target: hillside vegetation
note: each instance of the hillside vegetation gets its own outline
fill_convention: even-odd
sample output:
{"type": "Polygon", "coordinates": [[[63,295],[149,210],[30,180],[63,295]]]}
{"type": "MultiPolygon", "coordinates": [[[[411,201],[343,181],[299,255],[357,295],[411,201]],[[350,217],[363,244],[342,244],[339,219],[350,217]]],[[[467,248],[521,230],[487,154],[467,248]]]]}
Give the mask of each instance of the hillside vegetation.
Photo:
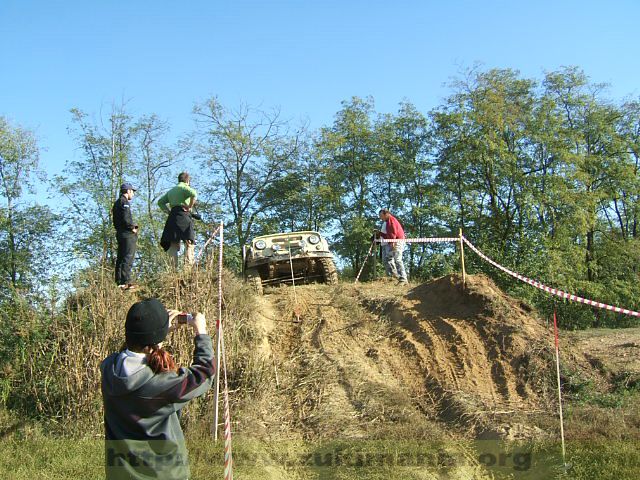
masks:
{"type": "MultiPolygon", "coordinates": [[[[481,275],[468,277],[464,288],[458,276],[445,276],[431,282],[401,287],[382,280],[370,283],[273,288],[258,298],[231,274],[224,273],[224,320],[237,478],[410,478],[562,478],[552,332],[530,307],[505,295],[490,279],[481,275]],[[505,461],[489,465],[502,454],[505,461]]],[[[46,326],[24,323],[23,348],[3,378],[2,446],[0,469],[13,472],[12,478],[102,478],[102,419],[98,364],[107,354],[121,346],[125,312],[139,297],[158,296],[170,307],[205,311],[213,328],[217,306],[217,279],[199,271],[180,279],[160,275],[136,293],[123,294],[100,275],[90,275],[76,295],[67,300],[66,311],[46,326]]],[[[608,332],[599,332],[592,338],[561,335],[562,369],[569,460],[573,465],[566,478],[633,478],[638,472],[637,446],[640,435],[636,364],[621,363],[612,350],[616,344],[623,355],[639,347],[632,338],[616,343],[608,332]],[[599,339],[612,343],[605,353],[586,344],[599,339]]],[[[221,473],[222,447],[211,440],[212,394],[189,405],[182,420],[190,446],[195,480],[221,473]]],[[[176,332],[168,342],[181,364],[188,363],[192,345],[187,332],[176,332]]]]}

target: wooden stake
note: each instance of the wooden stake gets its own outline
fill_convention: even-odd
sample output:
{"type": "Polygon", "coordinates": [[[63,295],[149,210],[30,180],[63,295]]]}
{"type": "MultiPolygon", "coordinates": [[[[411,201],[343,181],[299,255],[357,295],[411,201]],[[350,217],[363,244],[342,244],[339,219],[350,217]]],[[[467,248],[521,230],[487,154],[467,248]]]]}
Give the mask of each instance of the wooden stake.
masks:
{"type": "Polygon", "coordinates": [[[460,227],[459,232],[460,252],[461,258],[462,276],[463,282],[463,286],[467,285],[466,284],[466,274],[464,256],[464,244],[463,239],[462,230],[460,227]]]}

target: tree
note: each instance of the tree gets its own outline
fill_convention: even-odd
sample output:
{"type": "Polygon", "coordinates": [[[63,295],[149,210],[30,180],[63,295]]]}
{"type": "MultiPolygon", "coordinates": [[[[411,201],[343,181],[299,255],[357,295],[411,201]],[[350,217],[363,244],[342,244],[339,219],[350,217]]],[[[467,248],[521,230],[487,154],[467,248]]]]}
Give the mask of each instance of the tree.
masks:
{"type": "Polygon", "coordinates": [[[77,109],[72,109],[72,127],[69,131],[74,135],[82,157],[67,162],[64,173],[55,178],[55,186],[66,198],[74,215],[68,227],[75,251],[92,264],[115,263],[114,234],[111,219],[111,209],[119,193],[119,189],[124,180],[133,178],[136,174],[132,158],[135,138],[137,130],[132,117],[126,112],[124,104],[112,104],[110,114],[105,118],[100,118],[98,123],[91,123],[87,114],[77,109]]]}
{"type": "Polygon", "coordinates": [[[135,165],[134,171],[138,172],[136,185],[139,189],[135,203],[141,206],[140,210],[143,212],[138,220],[141,226],[138,237],[137,251],[143,260],[140,268],[144,271],[152,271],[160,265],[156,260],[161,236],[165,220],[165,215],[158,207],[156,202],[167,186],[170,171],[185,148],[178,149],[167,146],[166,138],[170,130],[169,125],[154,114],[143,116],[138,120],[133,128],[135,132],[133,148],[131,154],[131,159],[135,165]]]}
{"type": "MultiPolygon", "coordinates": [[[[374,199],[377,205],[389,208],[397,216],[401,218],[407,235],[418,237],[436,236],[443,231],[439,217],[440,212],[438,193],[434,186],[435,168],[434,170],[430,126],[428,120],[411,103],[402,102],[396,115],[389,114],[383,115],[376,123],[376,145],[379,169],[375,179],[374,199]]],[[[431,251],[442,250],[441,246],[422,244],[410,244],[408,268],[412,276],[424,267],[431,251]]],[[[449,228],[445,227],[446,235],[450,234],[449,228]]]]}
{"type": "Polygon", "coordinates": [[[490,247],[488,251],[516,266],[527,264],[530,259],[524,253],[529,251],[533,186],[532,180],[535,169],[529,146],[529,138],[533,107],[535,103],[534,81],[519,78],[518,72],[510,70],[492,70],[485,72],[470,70],[466,77],[454,83],[455,92],[447,101],[446,107],[433,114],[435,125],[434,135],[438,146],[438,185],[443,197],[452,199],[448,222],[473,232],[474,240],[490,247]]]}
{"type": "Polygon", "coordinates": [[[230,226],[234,232],[234,239],[238,246],[245,245],[254,232],[256,223],[278,200],[264,194],[269,189],[286,177],[296,159],[303,128],[291,132],[290,123],[282,119],[279,110],[267,111],[255,109],[247,105],[241,105],[237,111],[227,110],[216,98],[212,98],[193,108],[200,141],[198,148],[204,171],[210,175],[211,182],[207,192],[211,199],[220,203],[225,211],[230,212],[230,226]]]}
{"type": "Polygon", "coordinates": [[[617,153],[621,146],[621,140],[616,131],[616,122],[620,115],[616,108],[603,102],[600,97],[605,85],[591,85],[583,72],[576,68],[569,68],[548,74],[544,83],[547,95],[551,96],[562,119],[560,133],[565,145],[563,153],[564,169],[562,176],[568,180],[564,185],[568,190],[562,199],[573,207],[572,223],[573,231],[583,238],[584,259],[583,264],[585,268],[586,280],[590,282],[596,279],[595,257],[596,253],[596,238],[600,220],[605,213],[607,205],[611,198],[610,191],[617,189],[612,184],[616,184],[625,177],[617,153]]]}
{"type": "Polygon", "coordinates": [[[333,218],[330,206],[331,187],[327,180],[326,167],[318,156],[318,152],[313,147],[313,139],[304,139],[299,142],[298,154],[294,158],[290,170],[280,179],[274,182],[262,192],[258,199],[259,203],[270,206],[265,215],[260,221],[260,231],[264,233],[275,233],[283,228],[291,231],[302,230],[320,231],[328,228],[333,218]]]}
{"type": "Polygon", "coordinates": [[[35,260],[39,255],[43,255],[47,237],[52,233],[55,217],[48,208],[36,205],[25,205],[22,200],[26,191],[33,191],[35,177],[38,173],[39,148],[33,133],[18,126],[12,126],[6,118],[0,116],[0,196],[5,204],[0,207],[0,281],[3,285],[3,297],[12,296],[7,286],[14,290],[19,290],[24,294],[32,292],[44,278],[49,263],[35,260]]]}
{"type": "Polygon", "coordinates": [[[337,114],[332,126],[321,129],[320,136],[316,147],[319,152],[319,156],[326,165],[327,183],[332,186],[332,190],[328,196],[339,231],[335,237],[334,248],[339,254],[348,259],[353,269],[357,271],[365,259],[373,225],[378,212],[374,206],[373,189],[374,176],[379,172],[379,163],[374,141],[374,102],[372,98],[362,99],[354,96],[350,102],[342,102],[342,108],[337,114]]]}

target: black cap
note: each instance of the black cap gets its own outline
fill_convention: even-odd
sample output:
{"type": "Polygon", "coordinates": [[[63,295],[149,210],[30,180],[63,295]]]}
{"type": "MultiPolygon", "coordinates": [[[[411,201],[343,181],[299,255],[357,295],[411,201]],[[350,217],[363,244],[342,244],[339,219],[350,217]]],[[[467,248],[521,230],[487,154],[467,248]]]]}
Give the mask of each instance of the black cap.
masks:
{"type": "Polygon", "coordinates": [[[137,191],[137,190],[131,183],[125,182],[127,183],[123,183],[120,188],[121,192],[129,190],[137,191]]]}
{"type": "Polygon", "coordinates": [[[169,321],[169,314],[163,305],[159,300],[154,298],[141,301],[134,304],[128,311],[125,324],[126,340],[128,346],[135,346],[142,347],[150,345],[155,345],[163,341],[166,337],[168,333],[169,321]]]}

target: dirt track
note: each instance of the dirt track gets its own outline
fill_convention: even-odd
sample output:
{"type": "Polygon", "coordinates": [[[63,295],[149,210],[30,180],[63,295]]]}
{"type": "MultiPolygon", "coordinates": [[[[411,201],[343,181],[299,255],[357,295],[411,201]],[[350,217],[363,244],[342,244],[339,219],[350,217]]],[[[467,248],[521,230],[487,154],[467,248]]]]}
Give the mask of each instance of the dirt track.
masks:
{"type": "Polygon", "coordinates": [[[404,287],[380,281],[368,284],[313,285],[296,288],[296,301],[290,288],[268,289],[261,301],[261,312],[257,317],[258,331],[262,333],[259,349],[265,357],[270,356],[281,400],[288,404],[282,413],[305,438],[344,436],[355,438],[388,435],[390,430],[402,435],[409,432],[413,439],[453,428],[480,437],[487,435],[517,437],[541,434],[522,426],[518,420],[547,408],[551,397],[548,381],[552,365],[552,340],[543,323],[532,316],[526,307],[503,294],[488,278],[481,276],[469,277],[465,290],[456,276],[448,276],[426,284],[404,287]],[[300,313],[300,322],[296,322],[295,310],[300,313]]]}
{"type": "Polygon", "coordinates": [[[626,329],[591,329],[587,331],[571,332],[566,335],[567,339],[575,343],[577,348],[582,351],[587,352],[589,357],[602,363],[603,367],[615,373],[626,373],[640,375],[640,328],[628,328],[626,329]]]}
{"type": "MultiPolygon", "coordinates": [[[[310,453],[322,452],[322,446],[345,440],[361,447],[378,440],[387,445],[407,441],[442,449],[454,458],[469,459],[446,478],[490,478],[490,473],[480,465],[474,440],[558,440],[557,401],[553,331],[527,306],[501,292],[488,277],[470,276],[464,289],[458,276],[447,276],[428,283],[400,286],[384,281],[360,284],[311,285],[292,287],[267,288],[253,316],[252,346],[245,356],[242,387],[251,392],[242,406],[242,421],[236,425],[235,432],[250,438],[265,440],[268,447],[284,440],[310,453]]],[[[569,397],[571,388],[588,385],[606,392],[613,384],[610,369],[583,351],[589,339],[565,334],[561,336],[562,375],[569,397]]],[[[407,478],[438,478],[439,470],[415,467],[407,478]]],[[[636,340],[620,337],[617,350],[634,351],[636,340]]],[[[269,478],[299,478],[280,469],[269,478]]],[[[569,429],[574,438],[582,438],[580,425],[569,429]]],[[[586,409],[584,415],[593,416],[593,410],[586,409]]]]}

